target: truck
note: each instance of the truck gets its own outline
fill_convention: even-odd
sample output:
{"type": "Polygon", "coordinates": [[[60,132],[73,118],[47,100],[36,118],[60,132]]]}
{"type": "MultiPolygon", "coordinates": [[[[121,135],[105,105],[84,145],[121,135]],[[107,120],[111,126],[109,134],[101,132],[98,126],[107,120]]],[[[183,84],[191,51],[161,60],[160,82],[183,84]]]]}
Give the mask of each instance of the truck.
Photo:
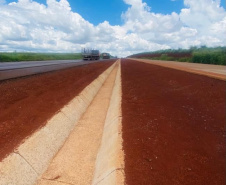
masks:
{"type": "Polygon", "coordinates": [[[84,48],[83,50],[82,48],[82,52],[83,60],[99,60],[100,58],[100,54],[99,50],[89,49],[84,48]]]}
{"type": "Polygon", "coordinates": [[[110,54],[108,53],[102,53],[102,58],[105,59],[110,59],[110,54]]]}

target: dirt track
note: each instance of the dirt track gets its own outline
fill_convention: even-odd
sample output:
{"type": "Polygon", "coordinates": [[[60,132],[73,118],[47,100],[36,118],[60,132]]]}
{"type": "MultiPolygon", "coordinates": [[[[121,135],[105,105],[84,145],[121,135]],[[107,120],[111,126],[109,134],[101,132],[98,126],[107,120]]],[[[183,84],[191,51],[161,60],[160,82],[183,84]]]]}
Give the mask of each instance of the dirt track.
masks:
{"type": "Polygon", "coordinates": [[[27,137],[41,127],[45,125],[46,121],[80,92],[100,74],[116,60],[109,61],[111,62],[96,63],[64,70],[37,75],[29,77],[6,81],[7,82],[0,82],[0,123],[0,161],[8,154],[12,152],[16,146],[27,137]]]}
{"type": "Polygon", "coordinates": [[[168,184],[177,185],[185,184],[192,185],[201,185],[205,184],[216,185],[222,185],[226,183],[225,178],[225,140],[226,106],[225,102],[226,86],[225,81],[210,78],[181,71],[129,60],[122,60],[122,112],[123,118],[122,122],[123,128],[123,146],[125,153],[125,172],[127,184],[132,185],[142,184],[147,185],[151,184],[156,185],[168,184]]]}

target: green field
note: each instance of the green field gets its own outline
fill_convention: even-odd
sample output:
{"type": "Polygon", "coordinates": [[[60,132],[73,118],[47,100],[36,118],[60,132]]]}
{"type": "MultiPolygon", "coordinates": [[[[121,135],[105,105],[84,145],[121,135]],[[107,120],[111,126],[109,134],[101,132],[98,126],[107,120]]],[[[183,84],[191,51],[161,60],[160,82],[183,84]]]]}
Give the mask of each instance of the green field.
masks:
{"type": "Polygon", "coordinates": [[[12,62],[29,61],[35,61],[52,60],[71,60],[82,59],[82,57],[81,53],[29,53],[9,52],[0,52],[0,62],[12,62]]]}

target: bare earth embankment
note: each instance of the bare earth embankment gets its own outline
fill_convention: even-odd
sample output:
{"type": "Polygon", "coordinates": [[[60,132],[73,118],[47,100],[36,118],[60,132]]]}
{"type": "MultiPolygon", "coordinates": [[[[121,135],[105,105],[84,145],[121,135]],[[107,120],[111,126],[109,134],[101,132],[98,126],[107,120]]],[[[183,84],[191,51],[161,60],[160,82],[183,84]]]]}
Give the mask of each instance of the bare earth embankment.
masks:
{"type": "Polygon", "coordinates": [[[90,83],[112,64],[115,60],[112,61],[92,64],[72,68],[59,71],[51,72],[39,75],[2,82],[0,82],[0,123],[0,160],[2,160],[6,155],[10,153],[27,137],[46,124],[47,120],[50,118],[73,98],[78,94],[90,83]]]}
{"type": "Polygon", "coordinates": [[[161,185],[162,184],[173,185],[188,184],[199,185],[208,184],[225,185],[225,138],[226,106],[225,102],[226,86],[225,81],[215,79],[186,72],[130,60],[122,60],[122,120],[123,146],[125,154],[125,167],[126,183],[130,185],[145,184],[161,185]]]}

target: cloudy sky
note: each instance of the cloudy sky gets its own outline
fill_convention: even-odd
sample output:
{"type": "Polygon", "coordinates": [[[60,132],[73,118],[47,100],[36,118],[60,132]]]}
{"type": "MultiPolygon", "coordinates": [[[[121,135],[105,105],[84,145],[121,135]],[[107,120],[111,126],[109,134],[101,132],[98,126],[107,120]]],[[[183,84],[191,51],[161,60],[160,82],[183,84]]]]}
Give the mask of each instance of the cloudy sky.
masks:
{"type": "Polygon", "coordinates": [[[210,46],[226,46],[226,15],[225,0],[124,0],[56,0],[0,0],[0,52],[7,51],[57,52],[80,52],[82,48],[86,47],[98,49],[102,52],[109,52],[113,55],[124,57],[134,53],[164,49],[188,48],[192,46],[199,46],[203,45],[210,46]]]}

